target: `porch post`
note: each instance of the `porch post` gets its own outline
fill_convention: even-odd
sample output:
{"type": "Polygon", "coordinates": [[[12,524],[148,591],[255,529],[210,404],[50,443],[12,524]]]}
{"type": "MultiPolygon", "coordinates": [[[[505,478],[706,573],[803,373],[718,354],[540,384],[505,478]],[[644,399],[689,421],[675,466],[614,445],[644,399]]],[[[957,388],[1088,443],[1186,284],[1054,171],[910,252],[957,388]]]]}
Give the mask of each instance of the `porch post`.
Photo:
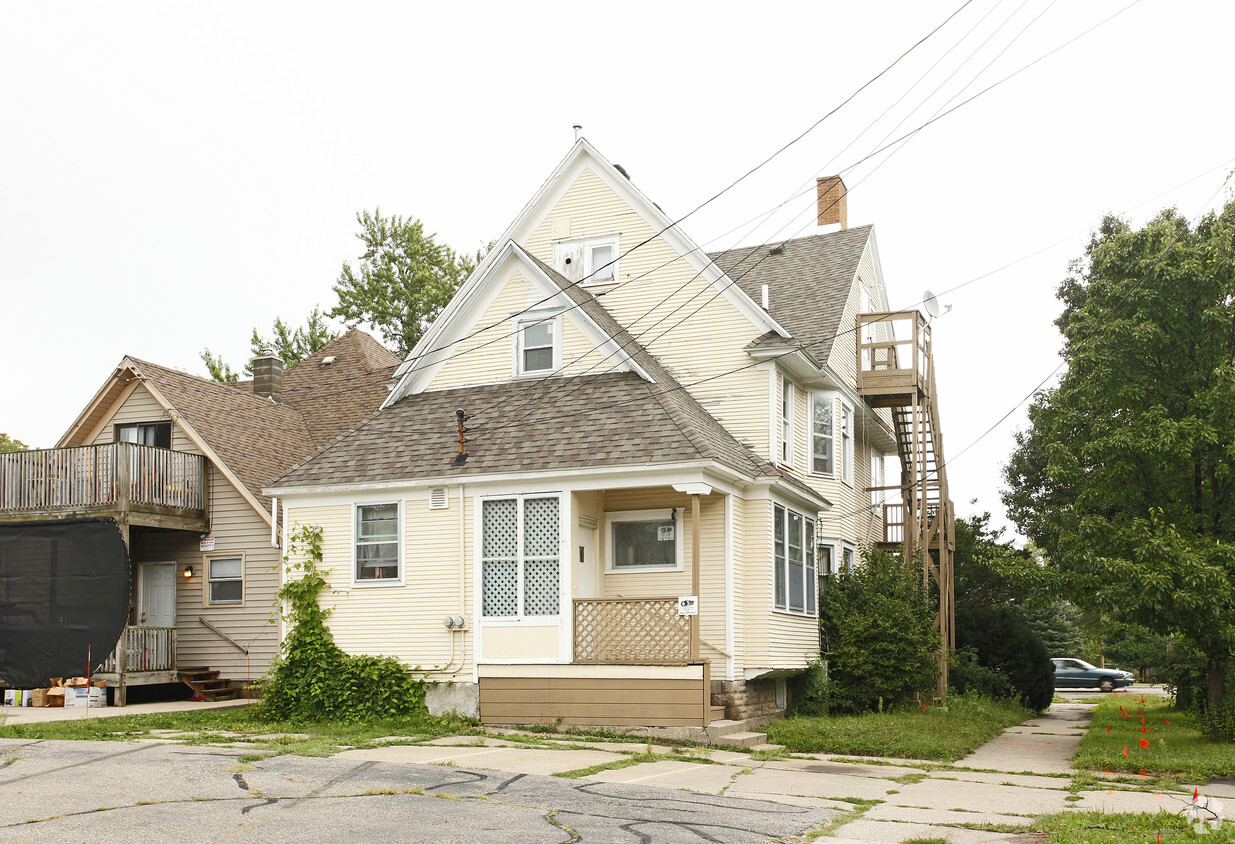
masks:
{"type": "MultiPolygon", "coordinates": [[[[700,497],[698,493],[691,493],[692,517],[692,592],[698,600],[701,586],[700,565],[700,497]]],[[[700,617],[696,615],[691,618],[691,656],[693,660],[699,660],[701,651],[700,617]]]]}

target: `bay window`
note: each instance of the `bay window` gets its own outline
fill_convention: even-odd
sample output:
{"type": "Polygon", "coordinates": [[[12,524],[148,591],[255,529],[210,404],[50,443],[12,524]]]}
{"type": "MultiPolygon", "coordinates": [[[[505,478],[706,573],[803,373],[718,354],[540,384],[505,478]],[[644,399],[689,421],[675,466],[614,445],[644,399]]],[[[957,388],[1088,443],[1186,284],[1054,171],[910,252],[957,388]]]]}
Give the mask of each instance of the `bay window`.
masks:
{"type": "Polygon", "coordinates": [[[785,506],[774,505],[774,605],[776,609],[794,613],[812,616],[816,614],[816,585],[817,587],[815,521],[785,506]]]}

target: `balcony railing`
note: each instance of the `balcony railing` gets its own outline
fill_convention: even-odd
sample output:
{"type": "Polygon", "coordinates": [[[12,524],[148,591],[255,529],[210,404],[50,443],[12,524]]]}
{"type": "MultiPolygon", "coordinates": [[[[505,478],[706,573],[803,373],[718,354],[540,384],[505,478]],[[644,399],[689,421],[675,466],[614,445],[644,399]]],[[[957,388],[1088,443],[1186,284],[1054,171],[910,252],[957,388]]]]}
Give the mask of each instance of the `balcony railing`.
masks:
{"type": "Polygon", "coordinates": [[[650,599],[579,599],[574,601],[574,662],[586,663],[685,664],[691,660],[691,643],[690,616],[680,616],[676,597],[650,599]]]}
{"type": "Polygon", "coordinates": [[[205,513],[205,459],[200,455],[129,443],[111,443],[105,445],[0,453],[0,516],[128,511],[134,509],[179,511],[199,515],[205,513]]]}
{"type": "Polygon", "coordinates": [[[857,318],[859,337],[857,347],[858,359],[857,385],[860,394],[867,397],[891,393],[901,393],[925,389],[930,382],[931,347],[930,326],[918,311],[908,311],[859,314],[857,318]]]}

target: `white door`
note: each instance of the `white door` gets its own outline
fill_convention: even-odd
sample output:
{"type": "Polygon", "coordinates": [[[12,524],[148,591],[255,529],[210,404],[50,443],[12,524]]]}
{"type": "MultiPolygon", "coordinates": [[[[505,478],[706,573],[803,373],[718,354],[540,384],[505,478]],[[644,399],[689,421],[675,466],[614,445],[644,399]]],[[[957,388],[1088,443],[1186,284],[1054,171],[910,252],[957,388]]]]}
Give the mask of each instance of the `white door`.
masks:
{"type": "Polygon", "coordinates": [[[596,562],[595,561],[595,529],[580,526],[577,530],[579,544],[575,551],[574,559],[573,596],[579,599],[588,599],[598,597],[596,562]]]}
{"type": "Polygon", "coordinates": [[[148,563],[140,565],[140,601],[138,609],[138,622],[140,626],[175,627],[176,583],[176,563],[148,563]]]}

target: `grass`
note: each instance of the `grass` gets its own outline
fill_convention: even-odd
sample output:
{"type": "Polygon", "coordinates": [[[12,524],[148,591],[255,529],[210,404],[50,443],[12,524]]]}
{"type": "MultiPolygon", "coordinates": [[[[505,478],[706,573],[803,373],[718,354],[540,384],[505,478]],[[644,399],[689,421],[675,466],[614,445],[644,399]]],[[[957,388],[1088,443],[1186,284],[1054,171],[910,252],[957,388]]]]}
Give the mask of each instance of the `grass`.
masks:
{"type": "Polygon", "coordinates": [[[267,719],[260,703],[250,707],[112,717],[50,722],[0,725],[0,738],[123,741],[150,736],[152,731],[173,730],[186,733],[173,738],[185,744],[214,744],[243,743],[250,751],[250,758],[282,754],[309,756],[327,756],[337,752],[341,746],[362,747],[379,738],[390,736],[406,736],[409,740],[428,741],[436,737],[483,732],[474,723],[457,719],[433,718],[424,714],[366,722],[304,722],[267,719]],[[270,734],[288,734],[269,739],[255,738],[270,734]]]}
{"type": "Polygon", "coordinates": [[[1202,726],[1189,714],[1175,709],[1164,699],[1122,695],[1102,700],[1096,709],[1088,732],[1083,739],[1073,760],[1075,768],[1187,782],[1204,782],[1214,778],[1235,775],[1235,744],[1228,742],[1212,742],[1204,734],[1202,726]]]}
{"type": "Polygon", "coordinates": [[[824,752],[833,754],[887,757],[952,762],[964,757],[1008,727],[1026,721],[1033,713],[1014,703],[993,701],[972,696],[952,696],[947,710],[930,707],[924,712],[919,709],[849,716],[794,717],[767,725],[768,742],[783,745],[791,752],[824,752]]]}
{"type": "Polygon", "coordinates": [[[1049,844],[1151,844],[1160,841],[1203,841],[1207,844],[1232,844],[1235,840],[1235,823],[1224,822],[1216,829],[1206,826],[1204,833],[1195,829],[1191,820],[1182,816],[1168,813],[1110,814],[1091,812],[1070,811],[1040,817],[1029,829],[1036,832],[1047,833],[1049,844]]]}

